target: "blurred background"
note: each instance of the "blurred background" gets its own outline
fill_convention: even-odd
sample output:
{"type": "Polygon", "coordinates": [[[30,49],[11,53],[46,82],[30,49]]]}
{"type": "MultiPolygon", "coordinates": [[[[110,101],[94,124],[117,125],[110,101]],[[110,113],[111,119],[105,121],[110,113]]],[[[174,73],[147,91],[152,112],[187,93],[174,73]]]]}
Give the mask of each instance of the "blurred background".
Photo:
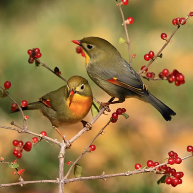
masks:
{"type": "MultiPolygon", "coordinates": [[[[94,96],[99,100],[104,102],[108,100],[109,96],[92,82],[86,73],[84,58],[75,53],[75,45],[70,41],[88,36],[97,36],[107,39],[119,50],[124,58],[128,60],[128,53],[127,46],[118,42],[120,37],[126,38],[120,13],[114,0],[83,0],[79,1],[73,0],[69,1],[33,0],[0,0],[0,85],[9,80],[12,84],[10,93],[19,104],[23,100],[34,101],[43,95],[64,85],[63,81],[42,67],[36,68],[34,64],[28,64],[27,50],[36,47],[40,48],[42,55],[41,61],[47,64],[50,68],[59,67],[62,72],[62,76],[67,79],[74,75],[80,75],[88,79],[93,89],[94,96]]],[[[129,99],[123,104],[111,106],[112,113],[119,107],[125,107],[130,117],[127,121],[121,116],[116,124],[110,124],[106,129],[104,135],[99,137],[95,142],[96,148],[95,152],[86,154],[79,163],[83,168],[83,176],[100,175],[103,171],[107,174],[130,171],[134,170],[135,162],[145,166],[148,159],[160,162],[164,162],[168,152],[173,149],[182,157],[187,155],[186,149],[187,145],[193,145],[193,102],[192,98],[193,94],[193,17],[176,33],[169,46],[163,51],[163,58],[156,60],[149,70],[158,74],[162,69],[167,68],[171,71],[177,69],[184,74],[186,83],[178,87],[165,81],[144,81],[152,93],[174,110],[177,114],[170,122],[166,122],[154,108],[148,104],[134,99],[129,99]]],[[[142,57],[151,50],[156,53],[165,42],[159,37],[163,31],[169,35],[176,29],[171,22],[173,18],[186,16],[193,8],[193,1],[155,0],[144,1],[139,0],[131,1],[128,6],[123,7],[125,17],[131,16],[135,19],[134,24],[128,26],[131,43],[132,54],[137,54],[132,65],[137,72],[142,66],[148,64],[142,57]]],[[[164,192],[173,193],[193,193],[192,179],[193,175],[193,158],[184,161],[179,165],[174,166],[176,171],[184,171],[183,184],[174,188],[164,184],[158,186],[156,182],[161,176],[152,173],[127,177],[112,178],[105,181],[101,180],[78,182],[65,185],[65,193],[93,193],[97,192],[104,193],[160,193],[164,192]]],[[[21,168],[27,169],[23,175],[24,180],[56,179],[58,175],[58,157],[59,150],[56,145],[43,141],[34,147],[31,152],[23,152],[23,156],[18,162],[21,168]]],[[[100,118],[91,130],[78,139],[66,153],[65,161],[75,160],[98,132],[110,118],[111,113],[100,118]]],[[[19,134],[10,130],[1,129],[0,140],[0,156],[4,157],[6,161],[12,161],[16,158],[12,154],[14,148],[11,142],[15,139],[26,141],[31,140],[32,136],[25,134],[19,134]]],[[[30,130],[39,133],[45,129],[49,136],[61,140],[57,133],[52,129],[50,122],[37,111],[25,112],[31,118],[27,121],[30,130]]],[[[0,189],[0,193],[57,193],[58,187],[54,184],[33,184],[22,187],[18,186],[0,189]]],[[[18,124],[22,124],[21,113],[9,114],[12,101],[8,97],[0,100],[0,125],[9,126],[12,119],[18,124]]],[[[0,164],[0,183],[9,183],[18,181],[17,175],[12,175],[13,170],[4,164],[0,164]]],[[[82,127],[81,123],[61,130],[68,138],[72,138],[82,127]]],[[[86,120],[91,121],[92,117],[90,112],[86,120]]],[[[70,167],[66,164],[65,171],[70,167]]]]}

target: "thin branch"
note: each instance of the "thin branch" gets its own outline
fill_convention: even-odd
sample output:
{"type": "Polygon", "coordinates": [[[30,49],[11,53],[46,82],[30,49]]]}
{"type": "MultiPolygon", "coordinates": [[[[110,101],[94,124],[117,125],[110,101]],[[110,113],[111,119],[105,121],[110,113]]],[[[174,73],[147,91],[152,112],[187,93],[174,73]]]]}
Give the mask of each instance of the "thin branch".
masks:
{"type": "Polygon", "coordinates": [[[117,3],[118,8],[119,7],[121,14],[123,22],[124,30],[125,28],[126,37],[127,41],[126,41],[128,45],[129,55],[129,64],[131,65],[132,64],[132,60],[131,47],[131,43],[128,33],[127,27],[124,16],[121,5],[121,3],[117,3]]]}
{"type": "Polygon", "coordinates": [[[73,163],[69,169],[65,177],[65,179],[68,177],[71,171],[77,162],[82,158],[84,154],[86,154],[89,150],[90,145],[96,140],[98,136],[102,134],[104,130],[109,124],[111,121],[110,119],[107,123],[98,133],[89,144],[82,153],[73,163]]]}
{"type": "Polygon", "coordinates": [[[166,40],[166,42],[154,57],[153,59],[149,61],[150,62],[146,65],[145,69],[144,67],[142,71],[141,69],[138,73],[140,76],[148,67],[149,69],[149,67],[154,61],[159,55],[160,57],[160,55],[165,48],[170,42],[172,38],[178,30],[178,28],[179,30],[182,24],[183,26],[184,21],[185,23],[189,17],[189,14],[181,25],[178,25],[176,29],[174,31],[169,38],[169,39],[166,40]]]}

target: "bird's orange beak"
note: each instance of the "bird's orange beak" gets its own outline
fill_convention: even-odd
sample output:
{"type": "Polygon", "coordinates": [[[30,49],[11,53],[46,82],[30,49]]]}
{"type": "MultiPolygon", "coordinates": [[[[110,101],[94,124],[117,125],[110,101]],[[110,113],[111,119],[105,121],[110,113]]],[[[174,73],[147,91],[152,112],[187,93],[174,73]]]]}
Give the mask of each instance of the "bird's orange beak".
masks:
{"type": "Polygon", "coordinates": [[[75,92],[72,90],[71,89],[69,96],[70,101],[69,104],[69,108],[72,102],[73,97],[75,92]]]}
{"type": "Polygon", "coordinates": [[[72,42],[78,45],[80,45],[80,41],[78,40],[72,40],[72,42]]]}

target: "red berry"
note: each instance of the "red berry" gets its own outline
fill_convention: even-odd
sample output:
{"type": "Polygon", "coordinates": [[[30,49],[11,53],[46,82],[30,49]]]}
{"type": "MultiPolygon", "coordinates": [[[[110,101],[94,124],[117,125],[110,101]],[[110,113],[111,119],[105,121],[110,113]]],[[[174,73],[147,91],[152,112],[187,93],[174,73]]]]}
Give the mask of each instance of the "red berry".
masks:
{"type": "Polygon", "coordinates": [[[32,140],[32,141],[34,144],[38,142],[39,141],[37,137],[33,137],[32,140]]]}
{"type": "Polygon", "coordinates": [[[175,83],[176,86],[179,86],[180,84],[180,82],[176,80],[175,83]]]}
{"type": "Polygon", "coordinates": [[[22,153],[21,152],[17,152],[19,153],[15,156],[20,159],[22,157],[22,153]]]}
{"type": "MultiPolygon", "coordinates": [[[[142,70],[147,66],[142,66],[141,69],[142,70]]],[[[143,71],[146,73],[148,70],[148,68],[145,69],[147,70],[143,71]]]]}
{"type": "Polygon", "coordinates": [[[40,53],[40,49],[38,48],[36,48],[32,50],[37,54],[38,53],[40,53]]]}
{"type": "Polygon", "coordinates": [[[182,25],[186,24],[186,19],[184,18],[180,18],[180,24],[182,25]]]}
{"type": "Polygon", "coordinates": [[[166,174],[170,174],[171,172],[171,167],[167,167],[165,171],[166,174]]]}
{"type": "Polygon", "coordinates": [[[122,113],[125,113],[126,111],[126,109],[124,108],[122,108],[122,113]]]}
{"type": "Polygon", "coordinates": [[[31,151],[31,148],[27,147],[25,143],[25,145],[23,147],[24,150],[28,152],[31,151]]]}
{"type": "Polygon", "coordinates": [[[177,75],[177,80],[181,82],[182,81],[184,80],[184,75],[180,73],[180,74],[177,75]]]}
{"type": "Polygon", "coordinates": [[[118,108],[116,111],[117,114],[120,115],[123,113],[121,108],[118,108]]]}
{"type": "Polygon", "coordinates": [[[15,149],[13,151],[13,155],[16,156],[18,155],[19,151],[15,149]]]}
{"type": "Polygon", "coordinates": [[[147,162],[147,166],[150,167],[152,167],[154,163],[153,162],[152,160],[148,160],[147,162]]]}
{"type": "Polygon", "coordinates": [[[177,19],[176,18],[172,20],[172,24],[175,25],[177,25],[177,19]]]}
{"type": "Polygon", "coordinates": [[[23,141],[19,141],[17,146],[20,147],[24,146],[23,145],[23,141]]]}
{"type": "Polygon", "coordinates": [[[23,147],[24,150],[26,151],[30,151],[32,147],[32,143],[29,141],[27,141],[23,147]]]}
{"type": "Polygon", "coordinates": [[[14,146],[17,146],[18,144],[18,140],[15,140],[12,142],[14,146]]]}
{"type": "Polygon", "coordinates": [[[184,175],[184,173],[183,172],[179,172],[181,177],[180,177],[181,179],[184,175]]]}
{"type": "Polygon", "coordinates": [[[21,103],[22,108],[23,107],[27,107],[28,103],[26,100],[23,100],[21,103]]]}
{"type": "Polygon", "coordinates": [[[193,146],[187,146],[187,151],[189,152],[193,152],[193,146]]]}
{"type": "Polygon", "coordinates": [[[193,12],[191,12],[190,11],[189,16],[193,16],[193,12]]]}
{"type": "Polygon", "coordinates": [[[168,164],[173,165],[175,162],[176,161],[172,158],[169,158],[168,160],[168,164]]]}
{"type": "Polygon", "coordinates": [[[180,179],[182,178],[178,179],[178,184],[182,184],[182,179],[180,179]]]}
{"type": "Polygon", "coordinates": [[[39,58],[43,55],[40,53],[36,53],[35,56],[35,58],[39,58]]]}
{"type": "Polygon", "coordinates": [[[18,107],[16,103],[12,103],[11,106],[11,111],[13,111],[17,110],[17,106],[18,107]]]}
{"type": "Polygon", "coordinates": [[[9,89],[11,86],[11,82],[7,81],[4,83],[4,87],[5,89],[9,89]]]}
{"type": "Polygon", "coordinates": [[[117,113],[113,113],[112,116],[113,119],[117,119],[118,118],[118,114],[117,113]]]}
{"type": "Polygon", "coordinates": [[[179,74],[178,70],[174,69],[172,73],[175,77],[176,76],[179,74]]]}
{"type": "Polygon", "coordinates": [[[90,147],[90,150],[91,152],[95,150],[96,148],[96,146],[92,144],[93,145],[88,146],[90,147]]]}
{"type": "Polygon", "coordinates": [[[32,50],[30,49],[27,51],[28,55],[31,55],[32,54],[32,50]]]}
{"type": "Polygon", "coordinates": [[[79,54],[83,51],[81,46],[77,46],[76,48],[76,52],[79,54]]]}
{"type": "Polygon", "coordinates": [[[163,165],[160,167],[164,170],[168,169],[167,168],[167,165],[165,165],[167,164],[163,165]]]}
{"type": "Polygon", "coordinates": [[[181,174],[178,172],[176,172],[175,177],[179,179],[180,177],[181,179],[181,174]]]}
{"type": "Polygon", "coordinates": [[[180,80],[180,84],[184,84],[185,82],[185,80],[181,81],[180,80]]]}
{"type": "Polygon", "coordinates": [[[178,178],[173,178],[172,180],[172,184],[174,187],[178,185],[178,178]]]}
{"type": "Polygon", "coordinates": [[[44,131],[43,130],[40,134],[44,136],[47,136],[47,133],[44,131]]]}
{"type": "Polygon", "coordinates": [[[173,157],[174,159],[178,157],[178,155],[175,151],[173,157]]]}
{"type": "Polygon", "coordinates": [[[168,152],[169,157],[173,157],[175,152],[173,151],[169,151],[171,152],[168,152]]]}
{"type": "Polygon", "coordinates": [[[136,165],[135,163],[135,169],[141,169],[142,168],[141,164],[137,163],[136,165]]]}
{"type": "Polygon", "coordinates": [[[158,76],[159,76],[159,78],[163,79],[164,77],[161,71],[158,76]]]}
{"type": "Polygon", "coordinates": [[[159,165],[159,162],[154,162],[153,165],[154,167],[159,165]]]}
{"type": "Polygon", "coordinates": [[[171,173],[174,177],[176,173],[176,170],[173,168],[171,169],[171,173]]]}
{"type": "Polygon", "coordinates": [[[168,177],[167,179],[166,177],[165,183],[167,184],[171,184],[172,182],[172,178],[168,177]]]}
{"type": "Polygon", "coordinates": [[[161,36],[161,37],[164,41],[167,37],[167,34],[166,33],[162,33],[161,36]]]}
{"type": "Polygon", "coordinates": [[[69,161],[65,163],[65,164],[69,165],[73,162],[69,161]]]}
{"type": "Polygon", "coordinates": [[[24,117],[26,120],[30,118],[29,117],[28,115],[24,115],[26,116],[24,117]]]}
{"type": "Polygon", "coordinates": [[[32,57],[31,56],[28,60],[28,64],[29,62],[30,64],[34,62],[34,58],[32,57]]]}
{"type": "Polygon", "coordinates": [[[134,20],[133,17],[128,17],[126,21],[126,24],[133,24],[134,20]]]}
{"type": "Polygon", "coordinates": [[[150,60],[149,54],[145,54],[144,57],[145,60],[148,61],[150,60]]]}
{"type": "Polygon", "coordinates": [[[176,165],[177,164],[180,164],[182,161],[183,160],[179,157],[178,156],[175,160],[176,165]]]}
{"type": "Polygon", "coordinates": [[[111,118],[111,122],[113,123],[117,122],[118,119],[115,119],[111,118]]]}
{"type": "Polygon", "coordinates": [[[128,4],[130,2],[127,0],[122,0],[122,3],[124,6],[128,4]]]}
{"type": "Polygon", "coordinates": [[[167,77],[169,74],[169,70],[167,69],[163,69],[162,73],[163,75],[163,76],[167,77]]]}
{"type": "Polygon", "coordinates": [[[154,78],[155,76],[156,75],[152,72],[148,72],[146,75],[146,77],[150,78],[154,78]]]}
{"type": "Polygon", "coordinates": [[[149,57],[152,59],[154,56],[154,52],[152,51],[149,52],[149,57]]]}

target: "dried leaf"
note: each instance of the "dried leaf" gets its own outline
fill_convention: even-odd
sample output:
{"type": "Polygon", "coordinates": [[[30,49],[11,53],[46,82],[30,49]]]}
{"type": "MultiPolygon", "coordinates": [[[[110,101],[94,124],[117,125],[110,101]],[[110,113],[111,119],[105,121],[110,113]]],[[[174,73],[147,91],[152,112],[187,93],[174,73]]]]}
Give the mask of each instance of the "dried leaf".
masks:
{"type": "Polygon", "coordinates": [[[82,166],[81,166],[78,164],[76,164],[74,168],[74,176],[77,177],[81,177],[82,171],[82,166]]]}

